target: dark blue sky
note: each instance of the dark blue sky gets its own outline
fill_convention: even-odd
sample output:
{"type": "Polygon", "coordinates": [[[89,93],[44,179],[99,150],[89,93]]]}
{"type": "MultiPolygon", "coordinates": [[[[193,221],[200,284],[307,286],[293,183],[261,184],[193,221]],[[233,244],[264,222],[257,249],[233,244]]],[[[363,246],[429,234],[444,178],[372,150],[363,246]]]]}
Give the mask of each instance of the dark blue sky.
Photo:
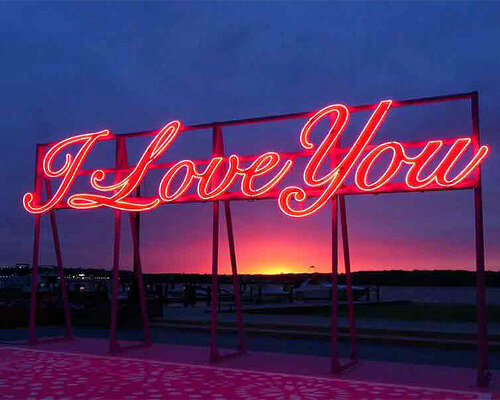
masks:
{"type": "MultiPolygon", "coordinates": [[[[361,104],[385,98],[404,99],[478,90],[480,95],[482,139],[492,147],[491,155],[483,165],[487,264],[492,270],[500,265],[499,171],[500,11],[499,2],[387,2],[326,2],[218,3],[200,2],[25,3],[0,3],[0,69],[1,183],[0,263],[31,261],[32,217],[23,210],[21,200],[23,193],[33,188],[34,143],[59,140],[78,133],[108,128],[117,133],[158,128],[175,117],[187,124],[317,109],[329,103],[361,104]]],[[[459,192],[366,197],[348,200],[354,268],[473,268],[472,193],[459,192]]],[[[290,221],[282,216],[274,202],[235,204],[235,225],[243,272],[304,271],[313,263],[319,271],[329,269],[329,211],[322,212],[306,221],[290,221]]],[[[147,271],[209,271],[210,254],[210,206],[164,207],[144,217],[144,263],[147,271]]],[[[63,255],[68,265],[108,266],[111,261],[112,211],[66,212],[60,214],[63,255]]],[[[466,108],[446,109],[437,107],[435,112],[413,114],[412,124],[387,126],[381,137],[403,140],[458,136],[471,131],[466,108]]],[[[254,131],[226,133],[229,150],[248,153],[281,148],[280,134],[261,126],[254,131]]],[[[43,230],[42,264],[55,262],[47,229],[43,230]]],[[[209,143],[209,135],[189,139],[196,150],[209,143]]],[[[289,126],[288,143],[297,143],[299,125],[289,126]]],[[[130,245],[124,247],[124,265],[130,265],[130,245]]],[[[227,254],[223,254],[223,272],[227,267],[227,254]]]]}

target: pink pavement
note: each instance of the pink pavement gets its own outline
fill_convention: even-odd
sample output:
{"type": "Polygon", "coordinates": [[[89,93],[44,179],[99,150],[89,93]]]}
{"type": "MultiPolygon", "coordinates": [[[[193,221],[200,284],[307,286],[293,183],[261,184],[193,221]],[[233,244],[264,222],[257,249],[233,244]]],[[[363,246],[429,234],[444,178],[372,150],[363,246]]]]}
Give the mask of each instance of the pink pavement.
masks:
{"type": "MultiPolygon", "coordinates": [[[[91,347],[92,342],[103,344],[101,340],[79,340],[95,351],[82,353],[61,351],[61,347],[70,350],[66,341],[62,346],[54,344],[41,344],[38,350],[24,347],[0,347],[0,398],[5,399],[131,399],[196,399],[219,400],[243,399],[247,400],[276,399],[298,400],[341,399],[487,399],[500,398],[492,391],[464,390],[373,382],[369,380],[335,379],[324,374],[320,376],[262,371],[251,369],[202,365],[195,355],[196,351],[205,355],[204,348],[191,348],[193,352],[186,363],[144,358],[145,352],[150,351],[158,356],[170,345],[158,345],[162,351],[151,349],[124,351],[119,356],[99,355],[99,347],[91,347]],[[54,347],[59,347],[59,351],[54,351],[54,347]]],[[[251,367],[251,356],[242,356],[222,365],[246,364],[251,367]]]]}

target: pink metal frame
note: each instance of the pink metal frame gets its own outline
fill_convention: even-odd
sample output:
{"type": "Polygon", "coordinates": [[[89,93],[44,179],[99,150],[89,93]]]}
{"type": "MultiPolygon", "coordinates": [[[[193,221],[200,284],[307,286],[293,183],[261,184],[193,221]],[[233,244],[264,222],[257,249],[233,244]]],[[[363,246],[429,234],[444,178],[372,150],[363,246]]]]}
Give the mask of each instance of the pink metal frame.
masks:
{"type": "MultiPolygon", "coordinates": [[[[345,185],[332,200],[332,296],[331,331],[331,368],[333,373],[339,373],[358,361],[353,302],[347,216],[345,196],[363,193],[353,186],[345,185]],[[350,330],[351,346],[350,361],[342,365],[338,356],[337,312],[338,302],[338,212],[340,217],[350,330]]],[[[247,199],[241,194],[230,192],[213,201],[212,234],[212,314],[210,360],[215,362],[221,359],[217,344],[218,269],[220,201],[224,203],[224,208],[233,280],[239,337],[238,346],[239,353],[245,352],[245,344],[239,282],[230,201],[247,199]]],[[[479,168],[473,179],[467,181],[451,189],[433,188],[429,190],[449,190],[472,189],[474,193],[477,306],[477,325],[478,356],[477,385],[485,388],[489,383],[486,301],[485,284],[484,237],[482,203],[481,173],[479,168]]],[[[196,125],[184,127],[187,131],[212,129],[212,156],[224,156],[222,132],[222,127],[253,124],[310,117],[315,112],[302,112],[290,114],[196,125]]],[[[120,264],[120,243],[121,211],[115,210],[110,334],[109,351],[116,352],[120,350],[116,335],[117,325],[117,303],[118,275],[120,264]]],[[[472,137],[476,151],[480,142],[478,92],[471,92],[444,96],[398,101],[393,102],[392,108],[435,103],[462,100],[469,100],[471,104],[472,137]]],[[[134,270],[137,276],[144,333],[144,345],[149,346],[151,343],[140,255],[140,221],[138,213],[129,213],[134,252],[134,270]]],[[[34,232],[31,306],[29,324],[29,343],[34,346],[39,340],[35,336],[36,321],[37,290],[41,215],[37,213],[34,217],[34,232]]],[[[73,337],[57,223],[54,210],[49,213],[57,261],[65,313],[66,329],[65,339],[69,340],[73,337]]],[[[116,167],[105,171],[117,174],[115,180],[129,170],[125,142],[128,138],[154,135],[156,130],[110,136],[107,140],[116,140],[116,167]]],[[[41,164],[45,150],[55,143],[37,144],[35,179],[35,191],[40,195],[43,191],[43,181],[48,197],[52,196],[50,182],[43,174],[41,164]]],[[[407,188],[397,182],[384,187],[384,192],[408,192],[407,188]]],[[[282,154],[282,157],[291,159],[310,156],[310,151],[282,154]]],[[[360,106],[349,107],[350,112],[373,110],[377,104],[369,104],[360,106]]],[[[179,199],[180,203],[201,201],[193,195],[186,195],[179,199]]],[[[309,189],[305,191],[309,198],[321,194],[321,189],[309,189]]],[[[337,148],[332,157],[332,163],[348,149],[337,148]]],[[[149,169],[165,169],[172,165],[171,163],[157,163],[149,169]]],[[[274,190],[259,198],[276,198],[280,191],[274,190]]],[[[405,147],[421,147],[423,142],[405,143],[405,147]]],[[[257,156],[243,156],[242,160],[249,161],[254,160],[257,156]]],[[[199,165],[208,164],[209,160],[198,160],[199,165]]],[[[80,171],[78,175],[89,175],[91,171],[80,171]]],[[[57,209],[68,208],[66,204],[60,204],[57,209]]]]}

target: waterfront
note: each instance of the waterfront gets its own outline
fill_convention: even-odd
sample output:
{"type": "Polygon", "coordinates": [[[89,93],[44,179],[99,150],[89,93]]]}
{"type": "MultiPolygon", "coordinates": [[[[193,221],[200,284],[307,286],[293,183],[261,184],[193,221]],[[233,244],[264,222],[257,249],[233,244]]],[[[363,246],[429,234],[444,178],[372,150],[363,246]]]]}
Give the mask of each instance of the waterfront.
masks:
{"type": "MultiPolygon", "coordinates": [[[[380,286],[380,293],[382,301],[408,301],[420,303],[445,303],[468,304],[475,304],[476,289],[472,286],[466,287],[420,286],[416,287],[404,286],[380,286]]],[[[500,288],[496,287],[489,287],[487,290],[487,301],[489,305],[500,305],[500,288]]]]}

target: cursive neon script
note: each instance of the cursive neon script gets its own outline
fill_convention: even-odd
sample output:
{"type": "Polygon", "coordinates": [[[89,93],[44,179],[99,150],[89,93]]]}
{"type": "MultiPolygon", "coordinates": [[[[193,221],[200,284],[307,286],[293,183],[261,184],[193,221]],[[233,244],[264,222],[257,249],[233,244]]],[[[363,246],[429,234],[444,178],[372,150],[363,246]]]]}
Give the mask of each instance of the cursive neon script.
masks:
{"type": "MultiPolygon", "coordinates": [[[[283,213],[292,217],[305,217],[323,208],[339,191],[354,169],[354,185],[362,192],[378,192],[387,184],[406,166],[407,170],[403,185],[403,190],[424,190],[432,188],[452,188],[465,180],[478,168],[489,152],[488,146],[479,146],[468,160],[463,160],[464,154],[472,144],[472,138],[455,139],[446,152],[442,151],[444,144],[443,140],[433,140],[423,143],[423,149],[416,155],[410,156],[401,142],[393,141],[370,147],[371,141],[390,110],[393,101],[385,100],[379,103],[353,144],[339,160],[322,176],[319,171],[325,167],[339,145],[340,139],[349,121],[349,111],[346,106],[339,104],[327,106],[311,117],[300,132],[300,145],[306,150],[313,151],[303,172],[304,187],[289,186],[278,191],[278,204],[283,213]],[[322,142],[316,145],[311,140],[311,132],[324,118],[330,121],[330,128],[322,142]],[[376,180],[368,180],[375,162],[385,153],[391,155],[389,164],[376,180]],[[318,189],[320,194],[308,205],[304,205],[308,197],[305,189],[318,189]],[[459,171],[450,176],[459,160],[463,166],[459,171]],[[423,172],[432,161],[436,165],[430,172],[423,172]]],[[[132,212],[140,212],[153,209],[162,204],[182,200],[191,188],[196,187],[197,198],[201,201],[215,201],[225,194],[239,178],[242,198],[259,198],[274,190],[293,167],[294,161],[272,151],[266,152],[255,158],[249,166],[243,168],[241,156],[213,157],[202,170],[193,160],[180,160],[168,169],[159,183],[157,195],[148,199],[131,196],[132,192],[138,187],[149,169],[174,142],[183,130],[180,121],[172,121],[160,130],[147,147],[137,163],[126,176],[117,178],[113,184],[104,184],[108,174],[100,168],[90,174],[90,184],[97,193],[78,193],[67,196],[87,156],[95,144],[111,135],[109,130],[75,136],[57,143],[45,154],[42,164],[43,173],[48,178],[57,178],[61,180],[56,192],[44,203],[37,192],[27,192],[23,198],[23,206],[29,213],[38,214],[48,212],[65,200],[68,207],[76,209],[93,209],[104,207],[132,212]],[[65,160],[61,168],[54,169],[54,159],[64,154],[65,160]],[[81,145],[75,156],[66,150],[72,145],[81,145]],[[267,176],[267,182],[258,186],[254,179],[263,176],[267,176]]]]}

